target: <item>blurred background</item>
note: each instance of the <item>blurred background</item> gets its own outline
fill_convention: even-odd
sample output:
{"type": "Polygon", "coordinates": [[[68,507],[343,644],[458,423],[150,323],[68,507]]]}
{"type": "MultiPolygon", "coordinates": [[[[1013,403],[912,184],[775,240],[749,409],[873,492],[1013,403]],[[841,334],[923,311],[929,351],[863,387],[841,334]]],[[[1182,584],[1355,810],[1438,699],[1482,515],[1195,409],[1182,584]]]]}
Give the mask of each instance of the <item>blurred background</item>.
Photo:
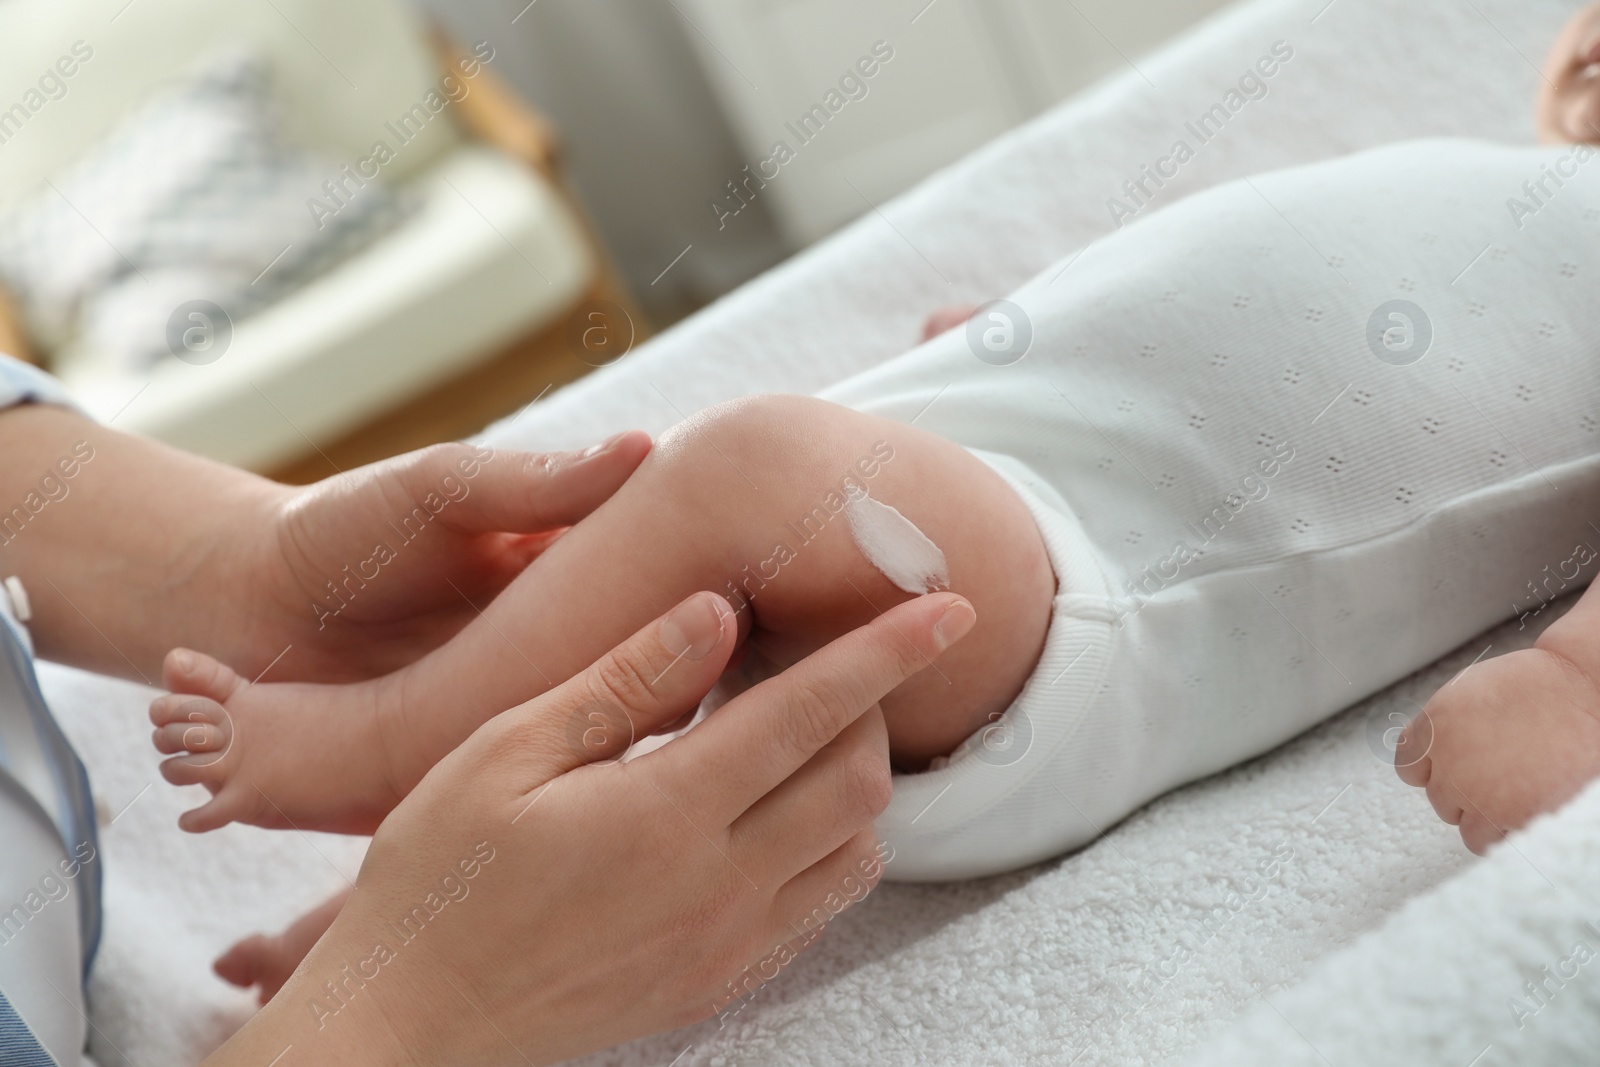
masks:
{"type": "Polygon", "coordinates": [[[730,0],[427,0],[428,10],[461,40],[491,40],[503,53],[501,74],[556,123],[569,148],[569,178],[653,321],[668,324],[837,228],[883,201],[1158,44],[1216,8],[1222,0],[730,0]],[[802,146],[789,128],[881,40],[895,55],[867,84],[867,96],[846,106],[821,136],[802,146]],[[779,139],[794,148],[796,157],[721,228],[712,202],[738,207],[726,184],[770,157],[779,139]],[[657,273],[690,243],[694,250],[654,286],[657,273]]]}
{"type": "Polygon", "coordinates": [[[96,416],[223,460],[299,482],[424,444],[466,435],[629,351],[643,340],[1222,7],[1219,0],[344,0],[0,0],[0,346],[58,372],[96,416]]]}

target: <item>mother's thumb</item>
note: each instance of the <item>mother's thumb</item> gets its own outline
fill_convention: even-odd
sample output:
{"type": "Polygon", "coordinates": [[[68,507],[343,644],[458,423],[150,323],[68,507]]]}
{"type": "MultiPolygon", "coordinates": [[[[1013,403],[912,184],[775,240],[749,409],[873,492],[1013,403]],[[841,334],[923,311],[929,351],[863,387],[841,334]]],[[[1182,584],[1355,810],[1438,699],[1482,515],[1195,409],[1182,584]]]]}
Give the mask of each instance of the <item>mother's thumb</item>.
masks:
{"type": "Polygon", "coordinates": [[[460,480],[466,492],[446,514],[454,525],[486,532],[533,533],[574,525],[605,501],[631,476],[652,446],[650,436],[641,431],[628,431],[581,452],[539,453],[481,448],[474,450],[475,477],[460,480]]]}

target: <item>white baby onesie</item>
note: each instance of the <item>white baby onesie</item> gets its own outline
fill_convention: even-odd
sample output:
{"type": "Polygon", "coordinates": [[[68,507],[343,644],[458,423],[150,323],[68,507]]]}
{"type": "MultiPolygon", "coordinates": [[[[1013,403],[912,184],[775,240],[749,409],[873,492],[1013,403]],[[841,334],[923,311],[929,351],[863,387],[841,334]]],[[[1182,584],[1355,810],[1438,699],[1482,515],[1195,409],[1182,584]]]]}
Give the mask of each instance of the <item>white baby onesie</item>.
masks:
{"type": "Polygon", "coordinates": [[[969,447],[1008,479],[1034,513],[1060,583],[1043,658],[1014,706],[938,771],[896,777],[894,800],[876,825],[895,853],[888,876],[916,880],[970,877],[1020,866],[1080,846],[1159,793],[1259,754],[1428,663],[1494,623],[1590,580],[1600,531],[1600,164],[1591,148],[1517,148],[1458,140],[1405,143],[1214,188],[1130,225],[1040,275],[1010,298],[1014,305],[825,392],[827,399],[922,426],[969,447]]]}

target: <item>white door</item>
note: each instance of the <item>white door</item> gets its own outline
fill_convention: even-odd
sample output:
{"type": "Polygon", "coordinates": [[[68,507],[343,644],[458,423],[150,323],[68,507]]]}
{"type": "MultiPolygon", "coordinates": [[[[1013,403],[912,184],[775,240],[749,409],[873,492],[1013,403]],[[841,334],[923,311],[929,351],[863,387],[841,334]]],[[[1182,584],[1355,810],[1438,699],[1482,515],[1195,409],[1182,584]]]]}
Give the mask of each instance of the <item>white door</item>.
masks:
{"type": "Polygon", "coordinates": [[[1225,0],[816,0],[673,0],[748,157],[748,167],[707,193],[706,209],[722,227],[736,226],[741,205],[761,197],[795,246],[809,244],[1103,74],[1111,71],[1225,0]]]}

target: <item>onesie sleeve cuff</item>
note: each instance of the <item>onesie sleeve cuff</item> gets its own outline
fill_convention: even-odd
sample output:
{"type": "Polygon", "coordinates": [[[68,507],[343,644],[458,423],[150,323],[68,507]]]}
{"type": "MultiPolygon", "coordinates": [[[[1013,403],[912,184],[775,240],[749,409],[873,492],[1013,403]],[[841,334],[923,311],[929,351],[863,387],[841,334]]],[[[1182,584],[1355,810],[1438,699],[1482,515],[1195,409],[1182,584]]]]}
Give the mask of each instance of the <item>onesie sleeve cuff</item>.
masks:
{"type": "Polygon", "coordinates": [[[1099,555],[1065,501],[1029,467],[1012,457],[970,449],[975,456],[992,467],[1018,494],[1038,524],[1058,584],[1044,650],[1023,691],[1008,709],[959,746],[946,765],[922,773],[895,775],[892,800],[874,826],[892,853],[884,875],[891,880],[924,881],[973,877],[1019,866],[1061,851],[1057,845],[987,834],[977,843],[961,830],[1051,769],[1102,689],[1113,658],[1118,615],[1113,590],[1099,555]]]}

